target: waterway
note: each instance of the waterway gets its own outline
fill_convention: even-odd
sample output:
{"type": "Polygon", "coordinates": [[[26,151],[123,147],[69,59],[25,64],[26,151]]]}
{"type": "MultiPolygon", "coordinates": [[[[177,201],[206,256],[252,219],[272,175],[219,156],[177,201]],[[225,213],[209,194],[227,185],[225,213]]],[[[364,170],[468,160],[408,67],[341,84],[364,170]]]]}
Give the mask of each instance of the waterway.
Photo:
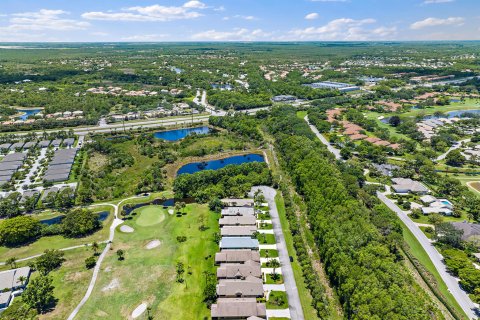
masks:
{"type": "Polygon", "coordinates": [[[204,170],[215,170],[223,168],[228,165],[237,165],[245,163],[256,162],[264,162],[265,160],[263,156],[258,154],[248,154],[244,155],[234,156],[222,159],[200,162],[195,162],[187,164],[183,166],[177,171],[177,175],[186,173],[189,174],[204,170]]]}
{"type": "Polygon", "coordinates": [[[206,126],[190,128],[179,129],[164,131],[155,132],[154,137],[158,139],[162,139],[168,141],[178,141],[194,133],[197,134],[207,134],[210,132],[210,128],[206,126]]]}

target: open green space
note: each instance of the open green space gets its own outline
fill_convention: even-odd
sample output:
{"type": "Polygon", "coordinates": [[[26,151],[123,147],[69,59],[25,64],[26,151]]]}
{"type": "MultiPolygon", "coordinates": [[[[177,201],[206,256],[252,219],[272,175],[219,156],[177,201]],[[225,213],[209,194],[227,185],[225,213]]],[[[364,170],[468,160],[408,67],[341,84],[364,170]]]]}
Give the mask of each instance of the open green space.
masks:
{"type": "Polygon", "coordinates": [[[156,225],[162,222],[165,218],[165,211],[161,206],[151,205],[152,206],[147,206],[137,209],[136,212],[139,216],[136,220],[136,224],[144,227],[149,226],[156,225]]]}
{"type": "Polygon", "coordinates": [[[214,233],[218,231],[218,215],[209,211],[206,205],[190,204],[183,210],[186,214],[181,216],[171,215],[162,209],[165,219],[160,223],[148,226],[139,226],[138,221],[142,216],[141,212],[124,223],[136,230],[132,233],[117,232],[112,250],[106,256],[92,295],[78,315],[78,319],[127,319],[138,305],[145,302],[151,307],[155,319],[199,319],[208,318],[210,313],[203,301],[203,289],[205,285],[205,272],[214,272],[214,255],[218,250],[218,246],[214,241],[214,233]],[[176,282],[176,265],[180,262],[184,264],[184,283],[176,282]],[[119,261],[116,252],[119,248],[125,252],[125,260],[119,261]],[[161,245],[147,250],[147,245],[157,239],[161,245]],[[188,239],[184,242],[176,241],[178,236],[184,236],[188,239]]]}
{"type": "Polygon", "coordinates": [[[433,114],[438,111],[444,113],[452,111],[465,110],[471,110],[480,108],[480,101],[477,99],[465,99],[464,103],[460,102],[452,102],[450,105],[429,107],[424,109],[413,109],[400,115],[409,117],[420,115],[429,115],[433,114]]]}
{"type": "Polygon", "coordinates": [[[275,278],[272,274],[266,274],[266,278],[265,283],[268,284],[280,284],[284,283],[283,278],[284,277],[280,274],[277,274],[275,278]]]}
{"type": "Polygon", "coordinates": [[[263,258],[274,258],[278,257],[278,251],[274,249],[261,249],[260,252],[260,256],[263,258]]]}
{"type": "Polygon", "coordinates": [[[276,243],[275,236],[272,234],[268,234],[260,233],[257,238],[260,244],[274,244],[276,243]]]}

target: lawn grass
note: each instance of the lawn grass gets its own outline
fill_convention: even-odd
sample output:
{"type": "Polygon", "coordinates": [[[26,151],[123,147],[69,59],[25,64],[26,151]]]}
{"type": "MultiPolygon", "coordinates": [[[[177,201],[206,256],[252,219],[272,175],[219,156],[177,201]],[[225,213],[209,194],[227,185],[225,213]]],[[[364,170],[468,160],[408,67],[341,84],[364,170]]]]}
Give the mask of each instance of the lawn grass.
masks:
{"type": "Polygon", "coordinates": [[[415,258],[425,267],[427,271],[431,273],[436,280],[438,284],[438,288],[439,290],[447,300],[449,305],[453,307],[458,313],[464,315],[466,320],[468,317],[464,313],[462,309],[457,302],[440,276],[437,270],[421,245],[407,227],[402,223],[401,224],[403,231],[403,238],[410,248],[411,251],[415,258]]]}
{"type": "Polygon", "coordinates": [[[297,114],[297,117],[303,120],[308,113],[307,111],[297,111],[296,116],[297,114]]]}
{"type": "MultiPolygon", "coordinates": [[[[43,253],[47,249],[59,249],[73,246],[90,244],[95,241],[98,242],[106,241],[108,239],[109,231],[109,227],[113,219],[113,214],[111,213],[106,220],[101,223],[103,227],[94,233],[86,237],[80,238],[66,238],[60,235],[44,237],[42,237],[31,243],[23,246],[11,248],[10,247],[0,246],[0,261],[4,261],[9,258],[14,257],[19,259],[43,253]]],[[[104,211],[97,208],[95,211],[104,211]]],[[[110,207],[106,207],[110,211],[110,207]]]]}
{"type": "Polygon", "coordinates": [[[271,223],[267,223],[261,222],[259,226],[259,229],[264,230],[271,230],[273,229],[273,225],[271,223]]]}
{"type": "Polygon", "coordinates": [[[162,222],[165,218],[165,213],[163,209],[161,207],[153,205],[149,205],[151,206],[147,206],[137,209],[135,213],[139,215],[136,220],[136,224],[143,227],[148,226],[156,225],[162,222]]]}
{"type": "MultiPolygon", "coordinates": [[[[460,222],[468,219],[467,215],[464,212],[461,217],[446,216],[442,215],[443,221],[446,222],[460,222]]],[[[431,222],[429,220],[429,215],[426,215],[420,214],[420,217],[417,219],[412,218],[412,217],[410,214],[409,216],[414,222],[418,223],[427,224],[431,224],[431,222]]]]}
{"type": "Polygon", "coordinates": [[[272,274],[266,274],[265,277],[266,278],[265,281],[266,284],[283,284],[284,282],[283,277],[282,275],[277,273],[277,279],[273,279],[273,278],[272,274]]]}
{"type": "Polygon", "coordinates": [[[266,304],[267,309],[287,309],[288,307],[288,299],[285,291],[271,291],[269,295],[269,298],[266,304]]]}
{"type": "Polygon", "coordinates": [[[274,244],[276,243],[275,236],[272,234],[259,234],[257,238],[260,244],[274,244]]]}
{"type": "Polygon", "coordinates": [[[125,319],[130,318],[132,311],[144,301],[151,307],[155,319],[201,319],[208,317],[210,313],[203,301],[203,290],[205,283],[205,272],[214,272],[214,255],[218,250],[218,245],[213,241],[215,232],[218,232],[218,215],[209,211],[207,205],[189,204],[185,209],[186,214],[179,217],[175,215],[170,215],[163,209],[159,207],[165,216],[163,222],[149,226],[141,226],[137,223],[143,213],[134,215],[124,223],[136,230],[132,233],[117,232],[113,243],[113,248],[107,255],[100,271],[98,280],[92,295],[80,312],[77,319],[125,319]],[[175,282],[177,262],[183,262],[185,267],[184,283],[175,282]],[[151,241],[159,239],[161,243],[159,247],[149,250],[144,247],[151,241]],[[119,249],[125,250],[125,260],[119,261],[115,252],[119,249]],[[188,241],[181,243],[176,241],[176,236],[186,236],[188,241]],[[110,290],[104,290],[116,280],[119,286],[110,290]],[[209,227],[205,232],[199,229],[202,224],[209,227]]]}
{"type": "Polygon", "coordinates": [[[288,220],[286,216],[286,212],[285,205],[283,199],[280,194],[276,194],[275,200],[285,240],[289,255],[293,257],[293,261],[291,264],[293,271],[294,276],[302,307],[305,319],[310,319],[314,320],[318,318],[316,311],[312,305],[312,298],[309,290],[306,286],[302,271],[301,266],[298,261],[293,243],[293,236],[290,230],[288,220]]]}
{"type": "Polygon", "coordinates": [[[424,109],[413,109],[400,115],[403,116],[411,117],[424,114],[427,115],[433,114],[438,111],[444,112],[444,113],[452,111],[465,110],[471,110],[480,108],[480,102],[476,99],[465,99],[465,103],[459,102],[450,103],[450,105],[429,107],[424,109]]]}
{"type": "Polygon", "coordinates": [[[274,258],[278,257],[278,250],[272,249],[264,249],[260,250],[260,256],[263,258],[274,258]]]}

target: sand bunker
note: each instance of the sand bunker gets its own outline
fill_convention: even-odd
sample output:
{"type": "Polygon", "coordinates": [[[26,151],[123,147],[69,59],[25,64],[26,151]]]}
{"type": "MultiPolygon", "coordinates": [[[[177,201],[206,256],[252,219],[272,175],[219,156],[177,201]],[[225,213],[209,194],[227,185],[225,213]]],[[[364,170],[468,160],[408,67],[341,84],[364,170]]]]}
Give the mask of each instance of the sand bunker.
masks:
{"type": "Polygon", "coordinates": [[[146,250],[147,249],[149,250],[157,247],[160,246],[161,243],[160,240],[154,240],[150,241],[146,246],[146,250]]]}
{"type": "Polygon", "coordinates": [[[133,319],[137,318],[145,312],[147,308],[147,304],[146,303],[142,303],[133,311],[131,316],[132,316],[133,319]]]}
{"type": "Polygon", "coordinates": [[[171,215],[175,214],[174,213],[174,209],[168,209],[168,213],[171,215]]]}
{"type": "Polygon", "coordinates": [[[118,279],[116,278],[114,278],[109,284],[101,289],[102,293],[103,292],[109,291],[117,288],[120,286],[120,283],[118,279]]]}
{"type": "Polygon", "coordinates": [[[134,232],[134,229],[131,227],[126,225],[122,225],[120,228],[120,232],[121,231],[125,233],[130,233],[134,232]]]}

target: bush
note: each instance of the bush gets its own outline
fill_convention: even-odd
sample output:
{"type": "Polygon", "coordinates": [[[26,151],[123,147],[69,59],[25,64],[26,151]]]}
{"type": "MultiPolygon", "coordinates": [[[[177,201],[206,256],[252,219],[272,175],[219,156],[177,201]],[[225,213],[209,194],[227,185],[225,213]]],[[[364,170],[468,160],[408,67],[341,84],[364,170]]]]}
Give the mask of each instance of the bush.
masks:
{"type": "Polygon", "coordinates": [[[0,222],[0,245],[13,246],[20,245],[35,240],[39,236],[41,231],[41,227],[40,222],[31,217],[24,216],[20,216],[9,219],[0,222]]]}
{"type": "Polygon", "coordinates": [[[92,256],[85,259],[85,265],[87,269],[91,269],[91,268],[95,267],[96,263],[96,260],[94,256],[92,256]]]}

